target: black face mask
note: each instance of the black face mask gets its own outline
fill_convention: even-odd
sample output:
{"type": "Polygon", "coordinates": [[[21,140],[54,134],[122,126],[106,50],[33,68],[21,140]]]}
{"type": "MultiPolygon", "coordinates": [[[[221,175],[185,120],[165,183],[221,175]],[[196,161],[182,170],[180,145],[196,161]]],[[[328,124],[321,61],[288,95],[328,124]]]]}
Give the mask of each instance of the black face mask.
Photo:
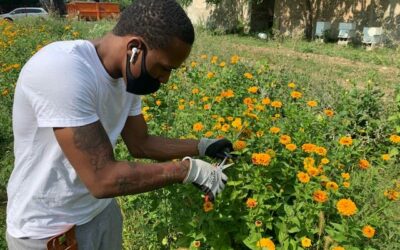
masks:
{"type": "Polygon", "coordinates": [[[146,50],[143,51],[141,66],[141,72],[139,77],[135,78],[132,73],[130,67],[130,58],[131,57],[127,56],[126,66],[126,70],[127,86],[126,91],[137,95],[145,95],[153,93],[157,91],[160,87],[160,82],[159,80],[154,78],[148,74],[145,64],[146,50]]]}

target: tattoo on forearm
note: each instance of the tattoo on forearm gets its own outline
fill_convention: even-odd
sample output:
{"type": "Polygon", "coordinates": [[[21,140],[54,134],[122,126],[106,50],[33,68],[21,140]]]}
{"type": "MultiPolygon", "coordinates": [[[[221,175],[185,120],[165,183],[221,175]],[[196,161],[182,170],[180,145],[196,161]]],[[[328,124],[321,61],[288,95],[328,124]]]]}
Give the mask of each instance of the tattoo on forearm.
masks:
{"type": "Polygon", "coordinates": [[[105,167],[107,162],[114,159],[112,148],[107,134],[99,121],[94,123],[86,126],[78,127],[74,129],[74,142],[77,148],[90,154],[90,162],[96,171],[105,167]]]}

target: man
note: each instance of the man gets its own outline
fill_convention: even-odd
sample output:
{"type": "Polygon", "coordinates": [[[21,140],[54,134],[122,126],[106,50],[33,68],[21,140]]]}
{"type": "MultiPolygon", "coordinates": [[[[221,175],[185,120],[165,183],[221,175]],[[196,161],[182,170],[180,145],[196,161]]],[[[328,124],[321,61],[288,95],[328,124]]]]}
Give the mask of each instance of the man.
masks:
{"type": "Polygon", "coordinates": [[[204,155],[219,158],[232,149],[232,144],[225,139],[178,140],[149,135],[141,111],[140,95],[149,94],[158,90],[161,84],[167,83],[172,70],[178,68],[189,55],[194,39],[194,29],[183,9],[173,0],[137,0],[123,12],[113,31],[100,39],[92,41],[66,41],[53,43],[43,48],[27,62],[20,74],[17,84],[13,109],[13,128],[15,139],[15,167],[8,183],[7,240],[10,249],[45,249],[48,239],[63,232],[70,227],[76,224],[76,239],[79,249],[122,249],[122,221],[119,207],[112,197],[146,192],[175,183],[193,183],[204,191],[212,199],[222,190],[227,179],[221,168],[216,168],[210,164],[187,156],[204,155]],[[146,164],[139,162],[115,161],[113,149],[120,134],[134,158],[148,158],[163,161],[183,158],[183,161],[146,164]]]}

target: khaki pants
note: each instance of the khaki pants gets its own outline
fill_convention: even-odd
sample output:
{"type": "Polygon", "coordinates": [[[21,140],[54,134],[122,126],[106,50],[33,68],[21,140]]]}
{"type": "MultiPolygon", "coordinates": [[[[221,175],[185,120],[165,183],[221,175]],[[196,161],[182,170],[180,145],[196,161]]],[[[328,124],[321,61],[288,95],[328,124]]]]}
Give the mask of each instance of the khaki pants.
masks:
{"type": "MultiPolygon", "coordinates": [[[[122,249],[122,217],[120,209],[115,199],[103,211],[92,220],[87,223],[76,227],[76,238],[79,250],[118,250],[122,249]]],[[[26,239],[14,238],[7,233],[6,237],[9,250],[43,250],[47,249],[46,244],[48,239],[26,239]]]]}

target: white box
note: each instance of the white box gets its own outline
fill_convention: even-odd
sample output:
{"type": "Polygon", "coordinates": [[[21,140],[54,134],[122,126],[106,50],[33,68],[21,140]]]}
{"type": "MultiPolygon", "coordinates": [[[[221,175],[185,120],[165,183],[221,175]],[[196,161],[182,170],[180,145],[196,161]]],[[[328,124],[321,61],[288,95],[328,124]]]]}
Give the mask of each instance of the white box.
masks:
{"type": "Polygon", "coordinates": [[[331,29],[331,23],[329,22],[323,22],[319,21],[316,23],[316,27],[315,36],[320,37],[324,36],[325,31],[327,31],[331,29]]]}
{"type": "Polygon", "coordinates": [[[364,43],[373,44],[377,44],[382,42],[383,32],[383,31],[382,27],[364,27],[363,30],[363,38],[362,42],[364,43]]]}

